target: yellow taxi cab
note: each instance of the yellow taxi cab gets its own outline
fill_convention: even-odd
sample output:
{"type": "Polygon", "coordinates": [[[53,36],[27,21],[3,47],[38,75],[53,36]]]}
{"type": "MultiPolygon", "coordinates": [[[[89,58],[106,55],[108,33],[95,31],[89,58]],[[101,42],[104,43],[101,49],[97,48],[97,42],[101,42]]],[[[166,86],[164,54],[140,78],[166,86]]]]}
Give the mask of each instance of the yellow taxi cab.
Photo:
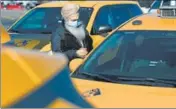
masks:
{"type": "Polygon", "coordinates": [[[155,14],[145,14],[132,19],[128,22],[122,26],[114,30],[98,47],[93,50],[85,60],[79,59],[75,59],[70,62],[70,68],[73,73],[71,75],[73,81],[76,85],[78,89],[84,96],[87,100],[94,104],[95,107],[102,108],[172,108],[176,107],[176,57],[176,18],[172,18],[162,15],[162,17],[155,14]]]}
{"type": "Polygon", "coordinates": [[[1,51],[1,68],[2,66],[1,75],[1,107],[4,108],[42,108],[46,107],[51,108],[92,108],[93,106],[84,99],[79,93],[76,89],[74,85],[71,81],[69,74],[70,74],[67,67],[67,59],[64,55],[60,54],[51,57],[46,54],[34,51],[31,51],[17,48],[13,48],[2,46],[1,51]]]}
{"type": "Polygon", "coordinates": [[[9,41],[10,41],[10,37],[8,33],[4,27],[2,26],[4,25],[0,25],[0,31],[1,35],[0,36],[1,40],[1,44],[3,44],[9,41]]]}
{"type": "MultiPolygon", "coordinates": [[[[64,1],[60,2],[60,1],[56,2],[51,2],[42,4],[34,8],[28,12],[10,27],[8,31],[13,40],[5,44],[8,45],[12,45],[18,47],[22,47],[28,49],[37,49],[41,51],[50,51],[50,39],[51,33],[57,26],[58,22],[60,22],[62,18],[60,13],[62,6],[68,2],[64,1]]],[[[93,43],[94,47],[100,43],[106,36],[109,32],[133,17],[143,14],[142,10],[140,8],[139,4],[135,1],[124,1],[119,0],[115,1],[71,1],[73,2],[80,5],[80,20],[82,20],[90,34],[93,39],[93,43]]]]}

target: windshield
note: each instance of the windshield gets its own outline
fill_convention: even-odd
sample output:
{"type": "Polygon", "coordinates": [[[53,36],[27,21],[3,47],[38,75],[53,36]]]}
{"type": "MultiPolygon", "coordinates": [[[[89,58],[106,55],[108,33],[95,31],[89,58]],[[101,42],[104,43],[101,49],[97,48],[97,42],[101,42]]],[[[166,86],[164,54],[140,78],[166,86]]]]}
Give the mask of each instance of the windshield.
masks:
{"type": "MultiPolygon", "coordinates": [[[[37,33],[48,32],[52,32],[52,30],[56,28],[59,21],[61,21],[62,17],[61,16],[61,8],[57,8],[59,7],[55,8],[38,8],[34,9],[31,11],[16,23],[10,30],[10,31],[19,32],[23,32],[32,33],[30,32],[37,33]]],[[[79,11],[80,11],[80,20],[87,26],[90,17],[93,9],[91,8],[87,8],[81,7],[79,11]]]]}
{"type": "Polygon", "coordinates": [[[123,76],[124,77],[147,78],[161,79],[168,80],[172,80],[176,81],[176,57],[175,59],[176,53],[176,31],[119,31],[117,32],[116,32],[111,36],[97,48],[82,66],[76,71],[75,75],[80,74],[85,72],[90,74],[99,75],[104,75],[112,80],[115,77],[123,76]]]}
{"type": "Polygon", "coordinates": [[[176,6],[176,0],[164,0],[162,4],[162,6],[176,6]]]}
{"type": "Polygon", "coordinates": [[[154,9],[159,9],[160,7],[160,4],[162,8],[163,5],[164,6],[176,6],[176,0],[162,0],[164,1],[160,0],[155,0],[151,7],[149,11],[152,11],[154,9]],[[161,4],[161,3],[162,3],[163,4],[161,4]]]}
{"type": "Polygon", "coordinates": [[[161,2],[161,0],[158,0],[154,1],[154,3],[152,5],[150,10],[155,9],[159,9],[161,2]]]}

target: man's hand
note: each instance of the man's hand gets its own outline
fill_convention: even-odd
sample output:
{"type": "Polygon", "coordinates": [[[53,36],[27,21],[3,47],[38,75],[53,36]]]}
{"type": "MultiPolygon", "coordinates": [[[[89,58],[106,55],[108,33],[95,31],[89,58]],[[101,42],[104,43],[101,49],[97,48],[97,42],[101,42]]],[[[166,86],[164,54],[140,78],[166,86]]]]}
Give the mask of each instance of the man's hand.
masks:
{"type": "Polygon", "coordinates": [[[88,53],[86,48],[80,48],[80,49],[76,51],[76,54],[79,55],[77,56],[81,58],[85,58],[85,57],[88,53]]]}

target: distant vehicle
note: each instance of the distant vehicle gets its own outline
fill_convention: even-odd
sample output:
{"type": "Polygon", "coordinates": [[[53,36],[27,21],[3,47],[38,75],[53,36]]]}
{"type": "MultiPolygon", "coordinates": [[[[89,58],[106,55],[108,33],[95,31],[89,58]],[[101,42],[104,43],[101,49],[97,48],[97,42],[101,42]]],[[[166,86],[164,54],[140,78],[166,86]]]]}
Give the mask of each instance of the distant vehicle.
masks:
{"type": "Polygon", "coordinates": [[[11,1],[9,1],[1,0],[1,6],[5,7],[13,2],[11,1]]]}
{"type": "Polygon", "coordinates": [[[21,5],[27,9],[30,9],[40,4],[39,3],[38,1],[14,1],[17,3],[21,5]]]}
{"type": "Polygon", "coordinates": [[[10,4],[5,7],[7,11],[8,10],[21,10],[25,8],[19,4],[18,4],[14,2],[10,4]]]}
{"type": "Polygon", "coordinates": [[[1,9],[5,8],[4,7],[1,3],[0,8],[1,9]]]}
{"type": "Polygon", "coordinates": [[[14,10],[18,9],[22,9],[24,7],[20,5],[19,4],[12,0],[10,1],[1,1],[1,8],[4,9],[4,8],[8,10],[13,10],[16,9],[14,10]]]}
{"type": "Polygon", "coordinates": [[[152,3],[151,7],[148,12],[151,13],[157,13],[157,10],[161,7],[171,7],[175,6],[176,8],[176,0],[156,0],[152,3]]]}

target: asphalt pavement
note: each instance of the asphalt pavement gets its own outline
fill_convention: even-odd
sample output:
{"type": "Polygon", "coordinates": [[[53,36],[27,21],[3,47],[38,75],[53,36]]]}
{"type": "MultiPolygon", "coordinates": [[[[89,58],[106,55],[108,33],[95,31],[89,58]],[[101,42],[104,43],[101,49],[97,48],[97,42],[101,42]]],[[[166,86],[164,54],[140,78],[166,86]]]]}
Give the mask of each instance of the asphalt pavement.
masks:
{"type": "Polygon", "coordinates": [[[17,19],[26,13],[26,10],[1,10],[1,22],[4,26],[6,28],[10,27],[17,19]]]}

